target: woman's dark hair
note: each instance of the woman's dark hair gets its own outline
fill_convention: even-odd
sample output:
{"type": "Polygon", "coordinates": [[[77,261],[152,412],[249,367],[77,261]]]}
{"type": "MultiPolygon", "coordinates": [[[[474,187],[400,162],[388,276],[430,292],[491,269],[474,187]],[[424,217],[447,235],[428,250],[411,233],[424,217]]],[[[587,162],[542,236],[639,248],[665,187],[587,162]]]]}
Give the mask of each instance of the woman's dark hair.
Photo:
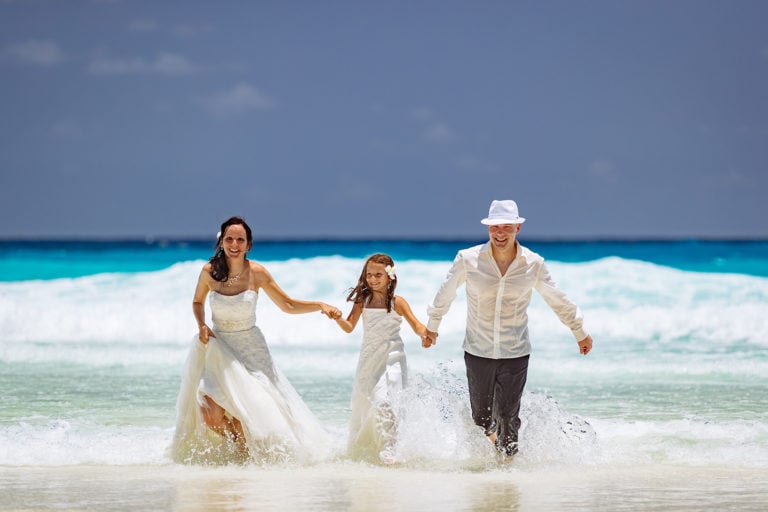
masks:
{"type": "MultiPolygon", "coordinates": [[[[367,266],[370,262],[373,262],[394,267],[394,261],[388,254],[377,253],[369,257],[364,264],[360,277],[356,286],[350,290],[346,300],[350,302],[357,303],[365,305],[372,294],[371,290],[368,288],[366,280],[367,266]]],[[[397,275],[390,278],[387,290],[387,297],[386,304],[387,312],[390,312],[393,303],[394,293],[397,283],[397,275]]]]}
{"type": "Polygon", "coordinates": [[[217,240],[215,248],[215,254],[210,258],[211,268],[211,275],[214,280],[222,282],[228,278],[229,270],[225,254],[221,244],[228,228],[233,225],[242,225],[245,231],[248,244],[252,244],[252,232],[245,220],[240,217],[234,216],[223,222],[217,240]]]}

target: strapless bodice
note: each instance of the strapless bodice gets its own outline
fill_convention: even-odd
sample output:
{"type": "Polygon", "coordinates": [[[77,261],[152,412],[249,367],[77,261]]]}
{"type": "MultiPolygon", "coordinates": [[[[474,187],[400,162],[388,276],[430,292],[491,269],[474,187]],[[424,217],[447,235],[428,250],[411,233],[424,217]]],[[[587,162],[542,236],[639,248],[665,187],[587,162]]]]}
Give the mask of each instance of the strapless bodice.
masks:
{"type": "Polygon", "coordinates": [[[234,332],[247,330],[255,326],[256,320],[256,306],[258,297],[258,293],[253,290],[246,290],[236,295],[228,296],[214,291],[210,293],[210,299],[209,299],[214,326],[214,330],[222,332],[234,332]]]}

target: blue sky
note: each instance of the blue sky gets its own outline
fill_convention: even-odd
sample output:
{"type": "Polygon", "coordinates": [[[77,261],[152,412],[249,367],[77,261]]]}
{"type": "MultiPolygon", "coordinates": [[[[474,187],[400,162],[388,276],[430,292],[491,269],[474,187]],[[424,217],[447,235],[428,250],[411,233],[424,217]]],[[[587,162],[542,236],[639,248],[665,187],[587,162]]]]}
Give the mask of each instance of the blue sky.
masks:
{"type": "Polygon", "coordinates": [[[527,220],[521,236],[542,238],[649,237],[768,237],[768,29],[768,2],[687,0],[587,1],[190,1],[0,0],[0,238],[211,236],[232,213],[245,216],[259,237],[417,237],[458,238],[484,236],[480,223],[492,199],[515,198],[527,220]]]}

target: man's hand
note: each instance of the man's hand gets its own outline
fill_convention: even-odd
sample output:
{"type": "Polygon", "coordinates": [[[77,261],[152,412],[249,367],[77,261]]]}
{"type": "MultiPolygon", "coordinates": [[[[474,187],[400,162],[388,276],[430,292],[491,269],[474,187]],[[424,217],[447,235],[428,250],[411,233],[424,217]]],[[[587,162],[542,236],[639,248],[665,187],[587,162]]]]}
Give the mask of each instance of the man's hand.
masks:
{"type": "Polygon", "coordinates": [[[582,340],[578,342],[579,349],[581,354],[586,355],[591,351],[593,343],[591,336],[588,336],[582,340]]]}

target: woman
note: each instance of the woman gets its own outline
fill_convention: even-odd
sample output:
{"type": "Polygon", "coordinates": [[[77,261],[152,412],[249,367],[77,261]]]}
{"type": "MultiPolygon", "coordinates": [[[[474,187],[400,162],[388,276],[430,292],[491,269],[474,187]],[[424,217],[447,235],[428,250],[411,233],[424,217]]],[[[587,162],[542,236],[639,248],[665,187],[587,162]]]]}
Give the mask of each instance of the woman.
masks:
{"type": "Polygon", "coordinates": [[[178,462],[229,462],[233,460],[267,462],[319,458],[328,447],[328,437],[317,420],[282,374],[274,365],[263,335],[255,323],[256,303],[260,289],[285,313],[298,314],[319,311],[330,318],[341,316],[338,309],[321,302],[303,301],[291,298],[279,287],[265,267],[245,257],[252,246],[252,232],[244,220],[233,216],[223,223],[217,242],[217,252],[201,270],[193,300],[193,313],[200,329],[188,358],[177,403],[177,425],[171,449],[171,457],[178,462]],[[209,296],[213,322],[212,328],[206,324],[204,301],[209,296]]]}

